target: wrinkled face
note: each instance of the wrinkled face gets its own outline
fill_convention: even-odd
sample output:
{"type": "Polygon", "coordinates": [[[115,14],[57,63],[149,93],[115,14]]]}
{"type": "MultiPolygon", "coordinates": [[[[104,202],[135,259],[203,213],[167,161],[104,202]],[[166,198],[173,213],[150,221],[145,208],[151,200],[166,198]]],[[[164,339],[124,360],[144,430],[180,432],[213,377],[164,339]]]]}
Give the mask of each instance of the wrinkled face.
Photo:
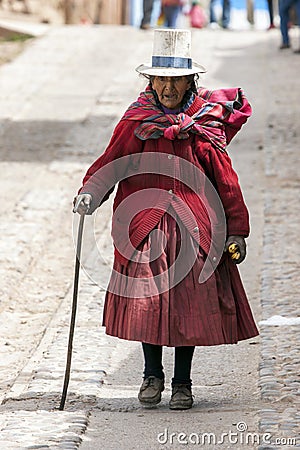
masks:
{"type": "Polygon", "coordinates": [[[184,96],[185,92],[190,88],[191,84],[190,80],[185,76],[177,76],[169,77],[159,76],[155,76],[152,80],[152,87],[156,92],[159,100],[161,104],[165,107],[169,109],[178,109],[180,106],[184,96]]]}

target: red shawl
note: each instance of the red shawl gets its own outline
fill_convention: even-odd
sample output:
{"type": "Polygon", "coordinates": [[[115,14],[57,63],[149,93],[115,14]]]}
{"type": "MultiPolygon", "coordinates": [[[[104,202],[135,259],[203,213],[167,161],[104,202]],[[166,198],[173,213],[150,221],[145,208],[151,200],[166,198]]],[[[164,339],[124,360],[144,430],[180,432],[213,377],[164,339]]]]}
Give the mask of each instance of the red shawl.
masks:
{"type": "Polygon", "coordinates": [[[184,111],[177,114],[165,114],[157,105],[154,93],[149,86],[140,96],[136,102],[132,103],[121,120],[125,119],[143,122],[135,129],[135,134],[140,140],[157,139],[163,136],[168,139],[187,139],[190,132],[200,135],[220,150],[225,151],[226,147],[250,116],[252,111],[250,105],[243,92],[240,88],[231,88],[212,91],[201,87],[198,91],[198,95],[201,101],[199,109],[191,116],[187,115],[184,111]]]}

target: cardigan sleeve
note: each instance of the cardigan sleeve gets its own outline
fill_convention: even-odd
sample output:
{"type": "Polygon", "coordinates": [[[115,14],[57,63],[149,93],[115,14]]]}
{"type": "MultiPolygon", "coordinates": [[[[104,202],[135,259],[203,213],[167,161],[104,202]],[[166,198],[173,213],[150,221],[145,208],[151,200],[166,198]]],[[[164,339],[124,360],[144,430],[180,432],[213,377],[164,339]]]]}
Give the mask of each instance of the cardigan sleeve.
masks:
{"type": "Polygon", "coordinates": [[[134,134],[137,123],[133,121],[121,120],[115,128],[108,146],[103,154],[90,166],[85,175],[83,181],[83,186],[80,188],[79,193],[88,193],[92,195],[92,203],[88,214],[92,214],[98,206],[108,199],[114,188],[117,183],[126,177],[126,173],[130,162],[130,155],[141,151],[142,143],[134,134]]]}
{"type": "Polygon", "coordinates": [[[227,227],[227,235],[238,235],[246,237],[250,234],[249,215],[248,210],[245,203],[237,175],[232,166],[231,160],[229,156],[226,152],[222,152],[216,149],[209,143],[202,143],[202,151],[201,152],[206,172],[217,191],[221,200],[225,212],[227,227]]]}

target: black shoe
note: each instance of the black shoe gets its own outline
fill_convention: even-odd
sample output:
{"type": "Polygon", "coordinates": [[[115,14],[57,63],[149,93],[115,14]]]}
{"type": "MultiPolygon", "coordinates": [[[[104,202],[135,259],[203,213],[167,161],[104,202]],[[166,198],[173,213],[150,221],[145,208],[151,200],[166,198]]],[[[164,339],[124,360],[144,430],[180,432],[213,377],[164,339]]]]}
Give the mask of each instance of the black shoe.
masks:
{"type": "Polygon", "coordinates": [[[139,391],[138,398],[141,404],[148,406],[157,405],[161,400],[161,393],[164,389],[164,380],[158,378],[154,376],[148,376],[143,382],[139,391]]]}
{"type": "Polygon", "coordinates": [[[281,44],[279,48],[279,50],[289,49],[290,48],[290,44],[281,44]]]}
{"type": "Polygon", "coordinates": [[[169,404],[169,408],[174,410],[178,410],[189,409],[192,407],[193,403],[193,398],[191,389],[190,385],[182,384],[177,384],[179,385],[174,385],[172,388],[172,395],[169,404]]]}
{"type": "Polygon", "coordinates": [[[150,24],[141,24],[140,27],[141,30],[151,30],[152,28],[150,24]]]}

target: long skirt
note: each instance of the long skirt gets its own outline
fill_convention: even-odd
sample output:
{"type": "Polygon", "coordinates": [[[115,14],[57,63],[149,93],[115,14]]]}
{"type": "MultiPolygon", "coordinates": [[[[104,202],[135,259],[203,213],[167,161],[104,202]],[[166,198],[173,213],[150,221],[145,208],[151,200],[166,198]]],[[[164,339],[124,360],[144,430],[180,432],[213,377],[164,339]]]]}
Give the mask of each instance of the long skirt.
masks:
{"type": "Polygon", "coordinates": [[[175,219],[166,212],[156,227],[143,241],[135,253],[133,260],[124,265],[115,259],[111,277],[106,294],[103,321],[107,334],[124,339],[166,346],[202,346],[237,343],[238,341],[254,337],[258,332],[237,267],[225,252],[217,267],[205,282],[199,282],[199,276],[203,268],[206,256],[184,226],[180,226],[180,218],[175,219]],[[186,257],[187,253],[192,256],[191,248],[194,249],[194,258],[186,257]]]}

